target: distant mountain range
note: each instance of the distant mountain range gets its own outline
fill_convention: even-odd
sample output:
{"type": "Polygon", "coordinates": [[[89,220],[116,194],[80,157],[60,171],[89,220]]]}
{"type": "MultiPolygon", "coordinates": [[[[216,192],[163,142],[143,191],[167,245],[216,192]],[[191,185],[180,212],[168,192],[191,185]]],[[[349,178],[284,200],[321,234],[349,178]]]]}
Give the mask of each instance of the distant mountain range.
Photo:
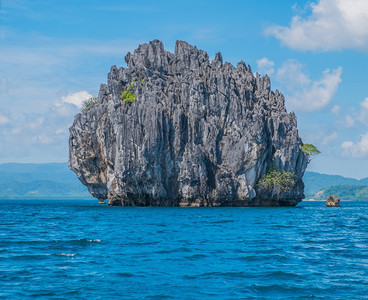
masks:
{"type": "Polygon", "coordinates": [[[335,186],[348,185],[357,186],[359,185],[364,186],[368,186],[368,177],[363,179],[359,180],[352,178],[348,178],[338,175],[332,175],[322,174],[314,172],[310,172],[306,171],[303,180],[305,184],[305,195],[314,195],[322,189],[331,186],[335,186]]]}
{"type": "Polygon", "coordinates": [[[368,200],[368,186],[364,185],[339,185],[337,186],[330,186],[321,190],[315,195],[312,198],[316,200],[325,200],[327,199],[329,195],[334,195],[338,196],[341,200],[368,200]]]}
{"type": "Polygon", "coordinates": [[[28,164],[12,163],[5,164],[0,164],[0,199],[94,199],[89,193],[86,187],[82,185],[77,177],[68,167],[67,163],[28,164]]]}
{"type": "MultiPolygon", "coordinates": [[[[67,163],[28,164],[14,163],[9,163],[5,164],[0,164],[0,199],[94,199],[89,193],[86,187],[82,185],[77,177],[68,167],[67,163]]],[[[311,198],[325,200],[330,194],[334,194],[344,200],[368,200],[368,178],[359,180],[336,175],[330,175],[313,172],[306,172],[303,179],[305,184],[305,192],[306,198],[311,198]]]]}

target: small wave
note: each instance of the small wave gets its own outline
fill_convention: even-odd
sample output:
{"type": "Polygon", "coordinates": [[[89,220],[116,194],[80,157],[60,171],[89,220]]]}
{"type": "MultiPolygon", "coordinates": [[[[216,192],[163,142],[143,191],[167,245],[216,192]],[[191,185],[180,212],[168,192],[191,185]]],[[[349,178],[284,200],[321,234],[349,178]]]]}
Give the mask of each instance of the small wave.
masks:
{"type": "Polygon", "coordinates": [[[159,244],[159,241],[147,242],[143,242],[144,241],[140,242],[129,242],[125,245],[128,246],[139,246],[152,245],[159,244]]]}
{"type": "Polygon", "coordinates": [[[52,292],[46,292],[42,293],[42,292],[40,293],[30,294],[30,295],[32,298],[37,297],[35,298],[42,297],[49,297],[58,295],[52,292]]]}
{"type": "Polygon", "coordinates": [[[238,273],[237,271],[233,272],[229,271],[230,272],[207,272],[200,275],[200,277],[221,277],[221,278],[225,277],[234,278],[243,278],[247,277],[247,273],[246,275],[245,273],[240,271],[238,273]]]}
{"type": "Polygon", "coordinates": [[[154,226],[163,227],[167,227],[168,225],[164,223],[150,223],[146,225],[154,226]]]}
{"type": "Polygon", "coordinates": [[[56,253],[57,256],[62,256],[73,257],[77,254],[73,253],[56,253]]]}
{"type": "Polygon", "coordinates": [[[296,293],[301,290],[300,289],[300,288],[293,286],[287,286],[279,284],[262,285],[260,284],[253,284],[251,287],[251,289],[258,294],[265,295],[265,293],[287,293],[292,292],[296,293]]]}
{"type": "Polygon", "coordinates": [[[145,297],[148,299],[174,299],[176,298],[170,295],[162,294],[158,294],[156,295],[149,295],[145,297]]]}
{"type": "Polygon", "coordinates": [[[366,216],[362,216],[362,215],[358,217],[355,221],[355,222],[359,222],[360,224],[360,221],[367,221],[368,219],[368,217],[366,216]]]}
{"type": "Polygon", "coordinates": [[[243,256],[236,258],[237,260],[253,262],[258,261],[265,261],[269,260],[278,261],[285,261],[287,260],[287,256],[278,254],[260,254],[256,255],[249,255],[243,256]]]}
{"type": "Polygon", "coordinates": [[[192,280],[196,280],[201,277],[199,276],[201,275],[184,275],[183,278],[186,279],[192,280]]]}
{"type": "Polygon", "coordinates": [[[20,240],[8,241],[4,241],[0,240],[0,245],[18,244],[31,245],[48,245],[51,243],[70,243],[75,244],[94,243],[99,243],[103,241],[99,239],[93,239],[83,238],[85,239],[67,240],[32,240],[26,241],[20,240]]]}
{"type": "Polygon", "coordinates": [[[211,224],[221,224],[230,223],[234,223],[234,220],[220,220],[216,221],[208,222],[211,224]]]}
{"type": "Polygon", "coordinates": [[[101,242],[101,240],[99,239],[79,239],[76,241],[83,242],[101,242]]]}
{"type": "Polygon", "coordinates": [[[293,226],[293,224],[289,225],[279,224],[275,224],[277,225],[273,225],[273,227],[278,228],[292,228],[293,226]]]}
{"type": "Polygon", "coordinates": [[[192,260],[202,259],[206,257],[207,257],[207,255],[201,254],[195,254],[190,256],[186,256],[183,258],[187,259],[192,260]]]}
{"type": "MultiPolygon", "coordinates": [[[[49,241],[39,240],[32,240],[28,241],[18,240],[8,240],[10,241],[1,240],[0,242],[0,246],[5,245],[3,246],[16,245],[35,245],[40,244],[40,245],[49,243],[49,241]]],[[[54,242],[56,241],[52,241],[50,242],[54,242]]]]}
{"type": "Polygon", "coordinates": [[[81,239],[73,240],[59,241],[62,242],[73,244],[82,245],[82,246],[85,245],[90,245],[92,243],[98,243],[103,242],[99,239],[92,239],[85,238],[81,239]]]}
{"type": "Polygon", "coordinates": [[[88,242],[100,242],[103,240],[97,239],[87,239],[88,242]]]}
{"type": "Polygon", "coordinates": [[[301,275],[297,273],[290,272],[286,272],[279,270],[278,271],[274,271],[269,273],[264,274],[265,277],[273,278],[277,280],[278,279],[286,279],[290,278],[292,279],[297,277],[301,277],[301,275]]]}
{"type": "Polygon", "coordinates": [[[164,250],[155,251],[154,253],[161,254],[167,254],[175,252],[192,252],[192,250],[186,247],[179,247],[179,248],[164,250]]]}
{"type": "Polygon", "coordinates": [[[48,259],[48,255],[34,254],[25,254],[23,255],[18,255],[10,257],[7,259],[16,260],[39,260],[48,259]]]}
{"type": "Polygon", "coordinates": [[[134,274],[127,272],[118,272],[120,273],[116,273],[114,274],[120,277],[134,277],[134,274]]]}
{"type": "Polygon", "coordinates": [[[243,261],[243,260],[246,261],[258,261],[264,259],[256,255],[248,255],[246,256],[239,257],[236,259],[243,261]]]}

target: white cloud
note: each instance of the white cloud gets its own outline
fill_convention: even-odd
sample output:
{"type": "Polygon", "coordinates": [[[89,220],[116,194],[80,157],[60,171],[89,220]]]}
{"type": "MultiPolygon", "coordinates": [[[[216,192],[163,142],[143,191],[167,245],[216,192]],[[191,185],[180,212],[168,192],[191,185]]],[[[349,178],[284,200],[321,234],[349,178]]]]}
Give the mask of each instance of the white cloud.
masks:
{"type": "Polygon", "coordinates": [[[33,120],[27,124],[27,128],[28,127],[31,129],[37,129],[41,126],[43,125],[44,119],[43,117],[39,117],[35,120],[33,120]]]}
{"type": "MultiPolygon", "coordinates": [[[[11,107],[11,111],[22,111],[29,114],[41,110],[45,112],[48,106],[61,96],[76,91],[87,90],[91,93],[97,93],[100,83],[106,83],[106,75],[111,65],[115,64],[119,66],[124,63],[123,56],[127,51],[131,51],[142,41],[136,41],[124,39],[111,40],[65,39],[46,36],[33,33],[26,34],[13,29],[8,31],[0,47],[0,68],[2,72],[0,76],[0,109],[11,107]]],[[[4,31],[4,27],[0,27],[0,33],[4,31]]]]}
{"type": "Polygon", "coordinates": [[[17,135],[17,134],[21,133],[22,129],[18,127],[17,128],[13,128],[11,131],[11,132],[13,135],[17,135]]]}
{"type": "Polygon", "coordinates": [[[53,141],[52,137],[49,136],[44,134],[42,134],[38,136],[38,141],[42,144],[51,144],[54,140],[53,141]]]}
{"type": "Polygon", "coordinates": [[[55,134],[57,135],[62,134],[66,132],[66,130],[62,128],[58,128],[60,129],[56,129],[55,134]]]}
{"type": "Polygon", "coordinates": [[[7,125],[5,124],[9,123],[9,119],[5,116],[0,114],[0,125],[7,125]]]}
{"type": "Polygon", "coordinates": [[[314,81],[310,79],[309,75],[303,71],[304,67],[300,62],[293,60],[288,60],[277,70],[276,79],[281,82],[285,91],[287,105],[292,109],[302,111],[310,112],[319,110],[328,105],[336,91],[341,81],[342,68],[340,67],[332,70],[327,69],[323,71],[322,76],[319,80],[314,81]]]}
{"type": "Polygon", "coordinates": [[[355,123],[354,119],[349,115],[346,115],[344,120],[344,124],[342,124],[348,128],[350,128],[354,127],[355,123]]]}
{"type": "Polygon", "coordinates": [[[321,124],[313,124],[309,130],[302,133],[303,141],[314,144],[318,149],[322,150],[325,154],[330,152],[335,149],[335,146],[341,144],[338,140],[339,134],[335,127],[330,127],[320,123],[321,124]],[[330,145],[326,148],[325,145],[330,145]]]}
{"type": "Polygon", "coordinates": [[[275,70],[274,69],[274,62],[265,57],[263,57],[263,58],[256,61],[257,62],[257,66],[259,73],[263,74],[267,74],[269,75],[273,74],[275,70]]]}
{"type": "Polygon", "coordinates": [[[357,123],[360,123],[364,125],[368,125],[368,98],[367,96],[360,104],[360,110],[358,111],[357,112],[354,108],[350,108],[350,114],[348,114],[343,117],[342,116],[338,119],[336,123],[337,123],[344,126],[345,127],[350,128],[354,127],[357,123]]]}
{"type": "MultiPolygon", "coordinates": [[[[67,161],[68,145],[68,129],[71,125],[74,117],[81,110],[77,106],[78,103],[76,99],[80,99],[74,95],[86,95],[86,92],[80,92],[61,97],[51,105],[49,105],[48,110],[44,111],[29,113],[22,112],[7,114],[6,127],[0,127],[0,139],[7,147],[1,148],[0,162],[13,161],[25,162],[30,161],[36,162],[67,161]],[[62,100],[74,101],[76,104],[68,103],[62,100]]],[[[2,119],[0,113],[0,124],[2,119]]]]}
{"type": "Polygon", "coordinates": [[[4,35],[0,49],[0,115],[4,116],[0,120],[0,141],[4,146],[0,150],[0,163],[13,161],[22,162],[37,162],[66,161],[68,157],[68,129],[72,123],[75,115],[79,112],[83,100],[97,94],[100,84],[106,81],[106,73],[111,65],[115,64],[119,66],[124,63],[122,58],[124,53],[135,48],[140,42],[125,39],[113,40],[63,39],[28,33],[17,32],[13,29],[4,32],[4,27],[0,27],[0,34],[4,35]]]}
{"type": "Polygon", "coordinates": [[[358,158],[368,156],[368,133],[367,133],[361,136],[359,141],[355,143],[351,141],[347,141],[343,142],[341,146],[344,150],[344,154],[351,157],[358,158]]]}
{"type": "Polygon", "coordinates": [[[327,145],[328,144],[332,141],[338,138],[338,135],[336,131],[335,131],[329,135],[324,136],[322,142],[323,145],[327,145]]]}
{"type": "Polygon", "coordinates": [[[78,107],[79,108],[81,108],[84,101],[92,97],[93,96],[86,91],[81,91],[71,94],[66,95],[68,96],[62,97],[61,96],[61,101],[64,103],[69,103],[74,105],[78,107]]]}
{"type": "MultiPolygon", "coordinates": [[[[0,119],[0,141],[3,146],[0,150],[0,163],[12,161],[25,162],[35,162],[66,161],[68,157],[68,129],[71,124],[76,113],[80,112],[81,100],[97,94],[100,84],[106,82],[106,74],[112,64],[120,66],[124,63],[124,54],[135,49],[142,41],[123,38],[113,40],[106,36],[99,39],[60,38],[38,34],[34,31],[29,32],[4,25],[0,27],[0,115],[4,116],[0,119]]],[[[8,1],[5,10],[22,17],[29,13],[16,7],[9,11],[9,5],[16,2],[25,3],[25,1],[8,1]]],[[[42,15],[46,18],[54,18],[55,16],[42,15]]]]}
{"type": "Polygon", "coordinates": [[[8,92],[9,88],[9,82],[8,78],[1,78],[0,81],[0,93],[2,94],[6,94],[8,92]]]}
{"type": "Polygon", "coordinates": [[[72,116],[73,116],[80,111],[80,107],[79,109],[76,105],[69,103],[63,102],[59,101],[61,102],[57,102],[52,106],[51,110],[56,114],[59,116],[66,118],[72,116]]]}
{"type": "MultiPolygon", "coordinates": [[[[355,126],[355,122],[356,118],[352,117],[352,115],[348,114],[343,117],[344,116],[340,116],[336,122],[338,124],[346,128],[353,128],[355,126]]],[[[354,117],[354,114],[353,115],[354,117]]]]}
{"type": "Polygon", "coordinates": [[[359,121],[364,124],[368,125],[368,98],[367,96],[360,104],[361,108],[360,113],[358,117],[359,121]]]}
{"type": "Polygon", "coordinates": [[[292,19],[289,27],[276,25],[268,27],[265,31],[265,35],[272,35],[279,39],[284,44],[292,49],[303,50],[320,50],[325,51],[339,49],[351,49],[368,50],[368,1],[364,0],[321,0],[316,3],[313,2],[308,5],[311,10],[311,14],[305,18],[296,14],[292,19]]]}
{"type": "Polygon", "coordinates": [[[336,115],[338,115],[341,109],[341,106],[337,105],[334,105],[331,110],[332,113],[336,115]]]}

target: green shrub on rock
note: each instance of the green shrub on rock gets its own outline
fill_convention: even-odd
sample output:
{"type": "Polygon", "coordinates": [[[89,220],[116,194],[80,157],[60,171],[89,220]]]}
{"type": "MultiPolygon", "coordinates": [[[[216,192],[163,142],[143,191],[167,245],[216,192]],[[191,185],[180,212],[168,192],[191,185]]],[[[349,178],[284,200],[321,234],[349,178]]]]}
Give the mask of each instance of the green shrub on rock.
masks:
{"type": "Polygon", "coordinates": [[[131,84],[127,87],[127,89],[122,92],[120,97],[122,100],[122,101],[124,105],[127,101],[131,101],[129,102],[134,103],[135,101],[135,97],[134,86],[135,85],[131,84]]]}
{"type": "Polygon", "coordinates": [[[98,103],[98,98],[94,97],[93,97],[89,98],[90,99],[84,101],[82,105],[82,111],[87,111],[91,109],[92,107],[93,106],[98,103]]]}
{"type": "Polygon", "coordinates": [[[295,186],[295,174],[291,172],[272,170],[271,170],[262,177],[258,182],[257,186],[261,189],[269,191],[274,191],[278,197],[280,196],[281,192],[286,192],[290,191],[293,186],[295,186]]]}

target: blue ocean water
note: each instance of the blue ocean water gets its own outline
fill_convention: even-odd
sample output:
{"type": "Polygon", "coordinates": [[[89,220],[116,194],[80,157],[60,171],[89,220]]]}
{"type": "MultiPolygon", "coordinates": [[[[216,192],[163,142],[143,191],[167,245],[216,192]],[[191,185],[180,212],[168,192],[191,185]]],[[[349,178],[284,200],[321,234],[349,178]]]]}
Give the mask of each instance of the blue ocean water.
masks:
{"type": "Polygon", "coordinates": [[[360,299],[368,297],[368,202],[342,202],[342,208],[325,208],[322,202],[303,202],[294,208],[146,208],[98,206],[97,201],[32,201],[0,200],[0,299],[36,298],[41,299],[242,299],[304,299],[308,298],[327,299],[360,299]]]}

